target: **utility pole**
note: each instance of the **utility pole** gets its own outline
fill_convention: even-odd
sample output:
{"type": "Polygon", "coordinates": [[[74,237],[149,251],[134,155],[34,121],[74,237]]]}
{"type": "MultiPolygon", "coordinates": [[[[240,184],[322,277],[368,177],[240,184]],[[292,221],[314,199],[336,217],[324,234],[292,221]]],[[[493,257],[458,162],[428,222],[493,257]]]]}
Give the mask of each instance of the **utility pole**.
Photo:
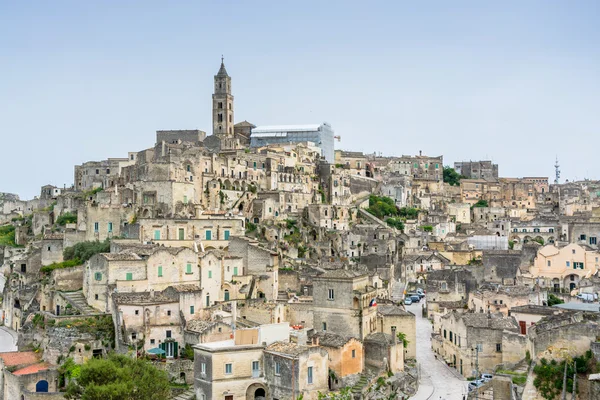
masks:
{"type": "MultiPolygon", "coordinates": [[[[479,343],[477,343],[474,350],[475,350],[475,354],[476,360],[475,359],[476,374],[476,378],[475,376],[476,382],[479,377],[479,368],[478,361],[479,347],[479,343]]],[[[479,387],[475,388],[475,399],[478,400],[478,391],[479,387]]]]}
{"type": "Polygon", "coordinates": [[[576,388],[577,370],[577,366],[575,361],[574,363],[574,368],[573,381],[572,400],[575,400],[576,398],[576,388]]]}
{"type": "Polygon", "coordinates": [[[565,359],[565,366],[563,380],[562,397],[561,395],[562,400],[566,400],[566,396],[567,390],[566,391],[567,375],[567,362],[565,359]]]}

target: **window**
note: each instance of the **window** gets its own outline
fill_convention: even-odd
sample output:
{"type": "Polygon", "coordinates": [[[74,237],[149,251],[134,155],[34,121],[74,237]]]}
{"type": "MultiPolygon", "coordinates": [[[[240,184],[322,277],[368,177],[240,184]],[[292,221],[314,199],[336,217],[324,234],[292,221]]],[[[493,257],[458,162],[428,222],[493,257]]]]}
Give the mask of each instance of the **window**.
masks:
{"type": "Polygon", "coordinates": [[[154,233],[154,240],[160,240],[160,230],[155,230],[154,233]]]}
{"type": "Polygon", "coordinates": [[[212,234],[211,230],[207,230],[205,233],[205,236],[206,240],[212,240],[212,234]]]}
{"type": "Polygon", "coordinates": [[[234,267],[233,275],[236,276],[238,275],[238,267],[234,267]]]}
{"type": "Polygon", "coordinates": [[[570,262],[568,261],[566,261],[566,267],[570,267],[570,262]]]}
{"type": "Polygon", "coordinates": [[[96,222],[94,224],[94,232],[97,233],[99,232],[99,224],[100,223],[96,222]]]}
{"type": "Polygon", "coordinates": [[[309,367],[308,368],[307,380],[308,384],[312,384],[313,382],[313,366],[309,367]]]}
{"type": "Polygon", "coordinates": [[[97,176],[99,173],[99,169],[96,169],[95,172],[97,176]]]}
{"type": "Polygon", "coordinates": [[[135,315],[139,315],[139,310],[135,310],[135,315]]]}
{"type": "Polygon", "coordinates": [[[186,274],[192,274],[192,267],[190,263],[189,262],[186,266],[186,274]]]}
{"type": "Polygon", "coordinates": [[[478,345],[477,343],[477,349],[479,352],[483,352],[483,344],[479,343],[478,345]]]}
{"type": "Polygon", "coordinates": [[[183,203],[186,204],[188,203],[188,199],[187,196],[184,196],[183,199],[183,203]]]}
{"type": "Polygon", "coordinates": [[[322,324],[322,330],[325,331],[327,330],[327,324],[328,323],[324,322],[322,324]]]}
{"type": "Polygon", "coordinates": [[[451,343],[453,340],[453,333],[451,330],[449,333],[449,339],[451,343]]]}
{"type": "Polygon", "coordinates": [[[223,116],[220,112],[218,115],[218,122],[222,122],[223,120],[223,116]]]}
{"type": "Polygon", "coordinates": [[[502,350],[502,345],[501,343],[497,343],[496,346],[496,352],[501,352],[502,350]]]}
{"type": "Polygon", "coordinates": [[[135,340],[137,339],[137,335],[136,333],[132,333],[131,338],[133,339],[131,340],[135,340]]]}
{"type": "Polygon", "coordinates": [[[132,273],[126,273],[126,279],[127,281],[131,281],[132,279],[132,273]]]}
{"type": "Polygon", "coordinates": [[[275,375],[279,376],[280,374],[280,364],[279,362],[275,362],[275,375]]]}
{"type": "Polygon", "coordinates": [[[223,107],[223,103],[222,102],[218,102],[218,109],[222,109],[223,107]]]}
{"type": "Polygon", "coordinates": [[[163,271],[162,266],[158,266],[158,277],[162,277],[163,275],[163,271]]]}
{"type": "Polygon", "coordinates": [[[201,374],[206,374],[206,363],[202,362],[204,363],[201,363],[201,374]]]}
{"type": "Polygon", "coordinates": [[[178,234],[179,240],[184,240],[185,233],[184,228],[179,228],[178,230],[178,234]]]}
{"type": "Polygon", "coordinates": [[[260,373],[259,362],[260,361],[252,361],[252,375],[254,378],[258,377],[260,373]]]}
{"type": "Polygon", "coordinates": [[[328,300],[334,300],[334,289],[328,289],[328,300]]]}
{"type": "Polygon", "coordinates": [[[112,222],[108,222],[108,232],[111,233],[113,232],[113,224],[112,222]]]}
{"type": "Polygon", "coordinates": [[[225,365],[225,374],[232,374],[232,364],[230,363],[226,364],[225,365]]]}
{"type": "Polygon", "coordinates": [[[110,174],[110,169],[106,169],[106,174],[110,174]]]}
{"type": "Polygon", "coordinates": [[[190,306],[190,314],[192,314],[192,316],[195,312],[195,308],[192,304],[192,306],[190,306]]]}
{"type": "Polygon", "coordinates": [[[547,266],[550,267],[551,266],[551,262],[549,259],[547,262],[547,266]]]}
{"type": "Polygon", "coordinates": [[[96,272],[95,275],[95,280],[98,281],[102,280],[102,273],[98,272],[96,272]]]}
{"type": "Polygon", "coordinates": [[[186,165],[186,170],[187,172],[191,172],[191,167],[188,163],[188,165],[186,165]]]}
{"type": "Polygon", "coordinates": [[[576,254],[576,250],[574,249],[572,249],[572,254],[576,254]]]}
{"type": "Polygon", "coordinates": [[[354,348],[352,351],[352,358],[356,358],[356,351],[354,348]]]}
{"type": "Polygon", "coordinates": [[[446,339],[447,335],[447,331],[445,330],[444,329],[443,334],[444,339],[446,339]]]}
{"type": "Polygon", "coordinates": [[[171,310],[167,310],[167,316],[171,316],[171,310]]]}
{"type": "Polygon", "coordinates": [[[172,337],[171,335],[172,331],[171,330],[167,330],[166,333],[166,338],[170,338],[172,337]]]}
{"type": "Polygon", "coordinates": [[[212,277],[212,272],[210,269],[208,272],[208,278],[211,279],[212,277]]]}
{"type": "Polygon", "coordinates": [[[595,237],[589,237],[589,244],[592,245],[596,245],[597,243],[597,238],[595,237]]]}
{"type": "Polygon", "coordinates": [[[581,234],[580,236],[580,240],[584,241],[586,240],[586,236],[585,234],[581,234]]]}
{"type": "Polygon", "coordinates": [[[582,262],[574,262],[573,264],[573,268],[576,269],[584,269],[584,263],[582,262]]]}
{"type": "Polygon", "coordinates": [[[225,230],[224,233],[224,240],[229,240],[230,236],[230,232],[229,230],[225,230]]]}
{"type": "Polygon", "coordinates": [[[150,339],[150,344],[155,344],[155,339],[150,339]]]}

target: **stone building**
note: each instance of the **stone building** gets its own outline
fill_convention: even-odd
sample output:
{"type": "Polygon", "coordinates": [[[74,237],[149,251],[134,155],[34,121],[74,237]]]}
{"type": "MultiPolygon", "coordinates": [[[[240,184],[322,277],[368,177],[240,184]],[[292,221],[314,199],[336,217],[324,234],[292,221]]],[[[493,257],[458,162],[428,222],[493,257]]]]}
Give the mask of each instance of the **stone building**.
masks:
{"type": "Polygon", "coordinates": [[[498,180],[498,164],[493,164],[492,161],[464,161],[462,162],[454,162],[454,168],[458,174],[462,175],[470,179],[498,180]]]}
{"type": "Polygon", "coordinates": [[[329,369],[335,374],[335,378],[330,376],[329,381],[329,386],[338,388],[347,386],[343,383],[348,381],[348,377],[363,373],[364,363],[363,344],[358,339],[328,332],[318,332],[310,337],[311,343],[322,347],[327,351],[329,358],[329,369]]]}
{"type": "Polygon", "coordinates": [[[369,285],[369,279],[367,274],[358,271],[340,269],[331,270],[313,278],[314,325],[316,330],[342,334],[362,339],[371,333],[377,331],[376,316],[377,307],[375,298],[377,293],[377,289],[369,285]]]}
{"type": "Polygon", "coordinates": [[[367,335],[363,342],[365,355],[365,364],[381,372],[391,371],[393,374],[404,370],[404,352],[403,345],[396,336],[395,331],[390,334],[378,332],[367,335]]]}
{"type": "Polygon", "coordinates": [[[571,291],[577,288],[580,280],[593,274],[597,273],[600,267],[600,253],[592,249],[585,245],[569,244],[563,247],[557,247],[554,245],[547,245],[538,250],[538,254],[528,272],[523,274],[523,280],[531,284],[537,283],[542,287],[550,288],[556,291],[564,290],[571,291]]]}
{"type": "Polygon", "coordinates": [[[316,345],[308,346],[295,343],[276,342],[266,347],[264,351],[264,363],[265,377],[270,392],[269,399],[295,399],[301,396],[303,399],[314,400],[319,399],[319,392],[328,392],[329,370],[330,366],[328,353],[324,348],[316,345]]]}
{"type": "Polygon", "coordinates": [[[434,326],[434,330],[437,334],[436,340],[432,340],[432,344],[436,353],[444,359],[446,363],[457,370],[460,374],[466,377],[475,376],[474,357],[478,357],[480,373],[493,373],[497,365],[502,363],[502,347],[504,331],[519,333],[519,327],[514,317],[506,317],[501,314],[481,313],[463,313],[451,312],[441,317],[440,326],[434,326]]]}
{"type": "Polygon", "coordinates": [[[416,353],[417,340],[416,331],[416,318],[414,314],[396,305],[382,304],[378,306],[377,316],[378,318],[378,331],[384,333],[391,335],[402,333],[404,334],[408,343],[404,350],[404,359],[416,359],[416,353]]]}
{"type": "Polygon", "coordinates": [[[471,311],[481,313],[485,312],[500,313],[506,316],[511,315],[511,310],[515,307],[530,305],[540,306],[547,305],[547,290],[542,290],[538,287],[514,286],[482,285],[476,291],[469,294],[468,306],[471,311]]]}
{"type": "Polygon", "coordinates": [[[56,366],[47,363],[40,360],[39,355],[33,352],[7,352],[5,353],[0,353],[0,396],[4,399],[64,399],[64,393],[59,392],[58,387],[58,380],[59,374],[56,366]]]}

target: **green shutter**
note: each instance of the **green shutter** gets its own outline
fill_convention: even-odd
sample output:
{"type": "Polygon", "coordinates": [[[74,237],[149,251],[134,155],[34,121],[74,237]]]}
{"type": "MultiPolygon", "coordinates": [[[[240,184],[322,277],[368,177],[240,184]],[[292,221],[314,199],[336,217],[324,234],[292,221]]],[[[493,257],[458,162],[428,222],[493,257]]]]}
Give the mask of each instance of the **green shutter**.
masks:
{"type": "Polygon", "coordinates": [[[230,235],[230,231],[229,230],[225,230],[224,233],[224,240],[229,240],[230,235]]]}
{"type": "Polygon", "coordinates": [[[154,240],[160,240],[160,230],[155,230],[154,233],[154,240]]]}
{"type": "Polygon", "coordinates": [[[174,342],[174,350],[173,354],[174,358],[178,358],[178,343],[176,342],[174,342]]]}
{"type": "Polygon", "coordinates": [[[206,234],[206,240],[211,240],[212,236],[212,234],[211,230],[207,230],[205,236],[206,234]]]}
{"type": "Polygon", "coordinates": [[[192,273],[192,269],[191,264],[188,263],[186,266],[186,272],[187,274],[191,274],[192,273]]]}
{"type": "Polygon", "coordinates": [[[132,273],[126,273],[126,279],[127,281],[131,281],[132,279],[132,273]]]}
{"type": "Polygon", "coordinates": [[[162,277],[163,275],[163,273],[162,266],[158,266],[158,277],[162,277]]]}
{"type": "Polygon", "coordinates": [[[210,269],[208,272],[208,277],[209,279],[212,278],[212,272],[210,269]]]}
{"type": "Polygon", "coordinates": [[[238,275],[238,267],[234,267],[234,270],[233,275],[236,276],[238,275]]]}

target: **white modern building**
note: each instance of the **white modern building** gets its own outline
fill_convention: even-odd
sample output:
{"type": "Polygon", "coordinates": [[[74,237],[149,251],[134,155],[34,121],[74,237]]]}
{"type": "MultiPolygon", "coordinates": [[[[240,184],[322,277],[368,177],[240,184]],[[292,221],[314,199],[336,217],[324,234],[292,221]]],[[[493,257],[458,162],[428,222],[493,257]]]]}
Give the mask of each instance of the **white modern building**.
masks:
{"type": "Polygon", "coordinates": [[[313,142],[321,149],[322,155],[329,163],[334,163],[334,132],[332,126],[325,122],[321,124],[299,125],[258,126],[252,129],[251,136],[251,147],[260,147],[275,144],[295,143],[304,142],[313,142]]]}

